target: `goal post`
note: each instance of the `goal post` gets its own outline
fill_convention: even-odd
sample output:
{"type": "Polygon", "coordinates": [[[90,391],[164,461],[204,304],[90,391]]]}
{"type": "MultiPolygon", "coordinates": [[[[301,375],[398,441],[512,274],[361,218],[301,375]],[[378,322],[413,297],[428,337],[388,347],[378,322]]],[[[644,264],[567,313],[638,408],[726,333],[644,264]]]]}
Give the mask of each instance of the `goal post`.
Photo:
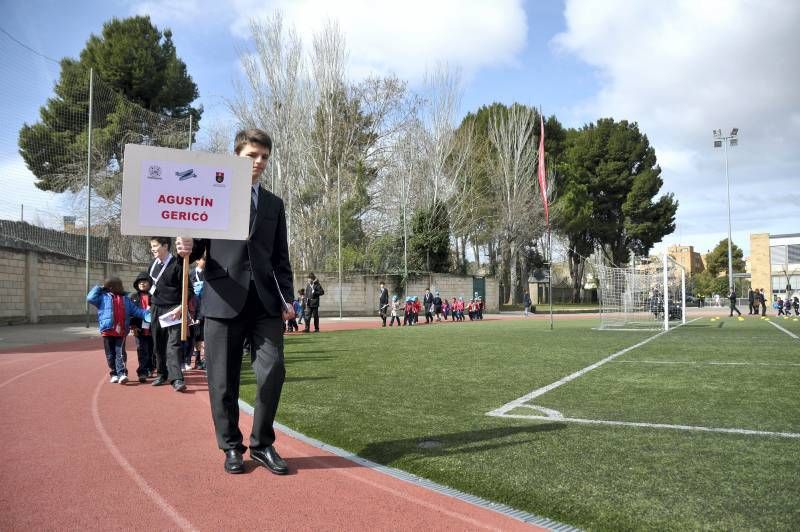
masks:
{"type": "Polygon", "coordinates": [[[626,267],[617,267],[603,264],[601,259],[596,258],[592,265],[597,281],[601,323],[599,328],[603,330],[665,330],[685,322],[686,285],[684,268],[665,253],[660,256],[641,259],[626,267]]]}

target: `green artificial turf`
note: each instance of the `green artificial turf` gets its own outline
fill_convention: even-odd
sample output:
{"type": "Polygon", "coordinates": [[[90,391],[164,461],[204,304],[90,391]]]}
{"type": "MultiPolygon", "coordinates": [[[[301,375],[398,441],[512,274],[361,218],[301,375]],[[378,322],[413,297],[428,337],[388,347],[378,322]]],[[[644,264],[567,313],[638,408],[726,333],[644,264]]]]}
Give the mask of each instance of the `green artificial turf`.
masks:
{"type": "MultiPolygon", "coordinates": [[[[592,330],[597,320],[558,321],[551,332],[546,321],[491,321],[288,336],[286,340],[287,377],[277,420],[303,433],[364,457],[482,497],[587,529],[738,529],[797,530],[800,524],[800,439],[490,417],[485,413],[654,335],[648,331],[618,332],[592,330]],[[430,448],[419,443],[432,440],[440,444],[430,448]]],[[[565,417],[707,426],[800,433],[800,365],[800,342],[760,319],[711,321],[706,317],[659,337],[578,378],[535,399],[532,403],[560,411],[565,417]],[[745,362],[749,365],[713,365],[709,362],[745,362]],[[655,364],[651,362],[689,362],[693,364],[655,364]]],[[[242,399],[253,400],[253,379],[248,363],[243,374],[242,399]]],[[[800,323],[775,319],[778,324],[798,335],[800,323]]]]}

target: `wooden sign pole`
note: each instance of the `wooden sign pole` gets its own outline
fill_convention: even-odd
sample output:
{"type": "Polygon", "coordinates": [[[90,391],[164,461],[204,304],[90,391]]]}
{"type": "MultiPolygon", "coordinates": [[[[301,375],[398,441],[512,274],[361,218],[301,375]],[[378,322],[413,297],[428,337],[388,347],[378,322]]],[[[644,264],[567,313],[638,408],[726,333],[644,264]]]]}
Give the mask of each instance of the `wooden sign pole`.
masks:
{"type": "Polygon", "coordinates": [[[187,319],[188,309],[188,286],[189,264],[189,255],[183,257],[182,289],[181,314],[181,341],[186,341],[187,337],[188,323],[187,319]]]}

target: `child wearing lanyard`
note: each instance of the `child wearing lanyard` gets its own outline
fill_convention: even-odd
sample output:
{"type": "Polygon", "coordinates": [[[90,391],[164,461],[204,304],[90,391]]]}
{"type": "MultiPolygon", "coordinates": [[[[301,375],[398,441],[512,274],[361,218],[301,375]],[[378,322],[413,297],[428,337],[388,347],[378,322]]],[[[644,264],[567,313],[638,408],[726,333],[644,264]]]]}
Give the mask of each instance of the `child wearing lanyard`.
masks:
{"type": "MultiPolygon", "coordinates": [[[[138,379],[140,383],[144,383],[155,369],[155,364],[153,352],[153,340],[150,329],[150,323],[134,317],[131,320],[131,329],[134,335],[136,345],[139,364],[137,371],[138,379]]],[[[148,311],[150,307],[150,291],[152,283],[148,272],[144,271],[139,274],[134,281],[133,285],[136,292],[131,297],[132,301],[136,306],[148,311]]]]}
{"type": "Polygon", "coordinates": [[[174,325],[164,328],[158,318],[169,313],[176,307],[181,305],[182,279],[182,263],[169,253],[170,239],[165,237],[151,237],[150,242],[151,252],[155,259],[148,271],[153,283],[150,291],[152,318],[151,333],[153,337],[158,377],[153,381],[152,386],[159,386],[171,383],[175,391],[182,392],[186,390],[182,368],[182,343],[180,337],[180,326],[174,325]]]}

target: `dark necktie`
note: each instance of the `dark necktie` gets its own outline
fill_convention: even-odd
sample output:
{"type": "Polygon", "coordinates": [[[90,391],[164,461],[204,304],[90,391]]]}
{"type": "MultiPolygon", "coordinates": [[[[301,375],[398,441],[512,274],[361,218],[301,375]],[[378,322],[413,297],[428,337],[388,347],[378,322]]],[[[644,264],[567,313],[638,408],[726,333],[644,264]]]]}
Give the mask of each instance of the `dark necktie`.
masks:
{"type": "Polygon", "coordinates": [[[250,215],[249,226],[252,230],[254,222],[256,217],[257,209],[256,205],[257,199],[257,194],[256,189],[251,187],[251,196],[250,215]]]}

